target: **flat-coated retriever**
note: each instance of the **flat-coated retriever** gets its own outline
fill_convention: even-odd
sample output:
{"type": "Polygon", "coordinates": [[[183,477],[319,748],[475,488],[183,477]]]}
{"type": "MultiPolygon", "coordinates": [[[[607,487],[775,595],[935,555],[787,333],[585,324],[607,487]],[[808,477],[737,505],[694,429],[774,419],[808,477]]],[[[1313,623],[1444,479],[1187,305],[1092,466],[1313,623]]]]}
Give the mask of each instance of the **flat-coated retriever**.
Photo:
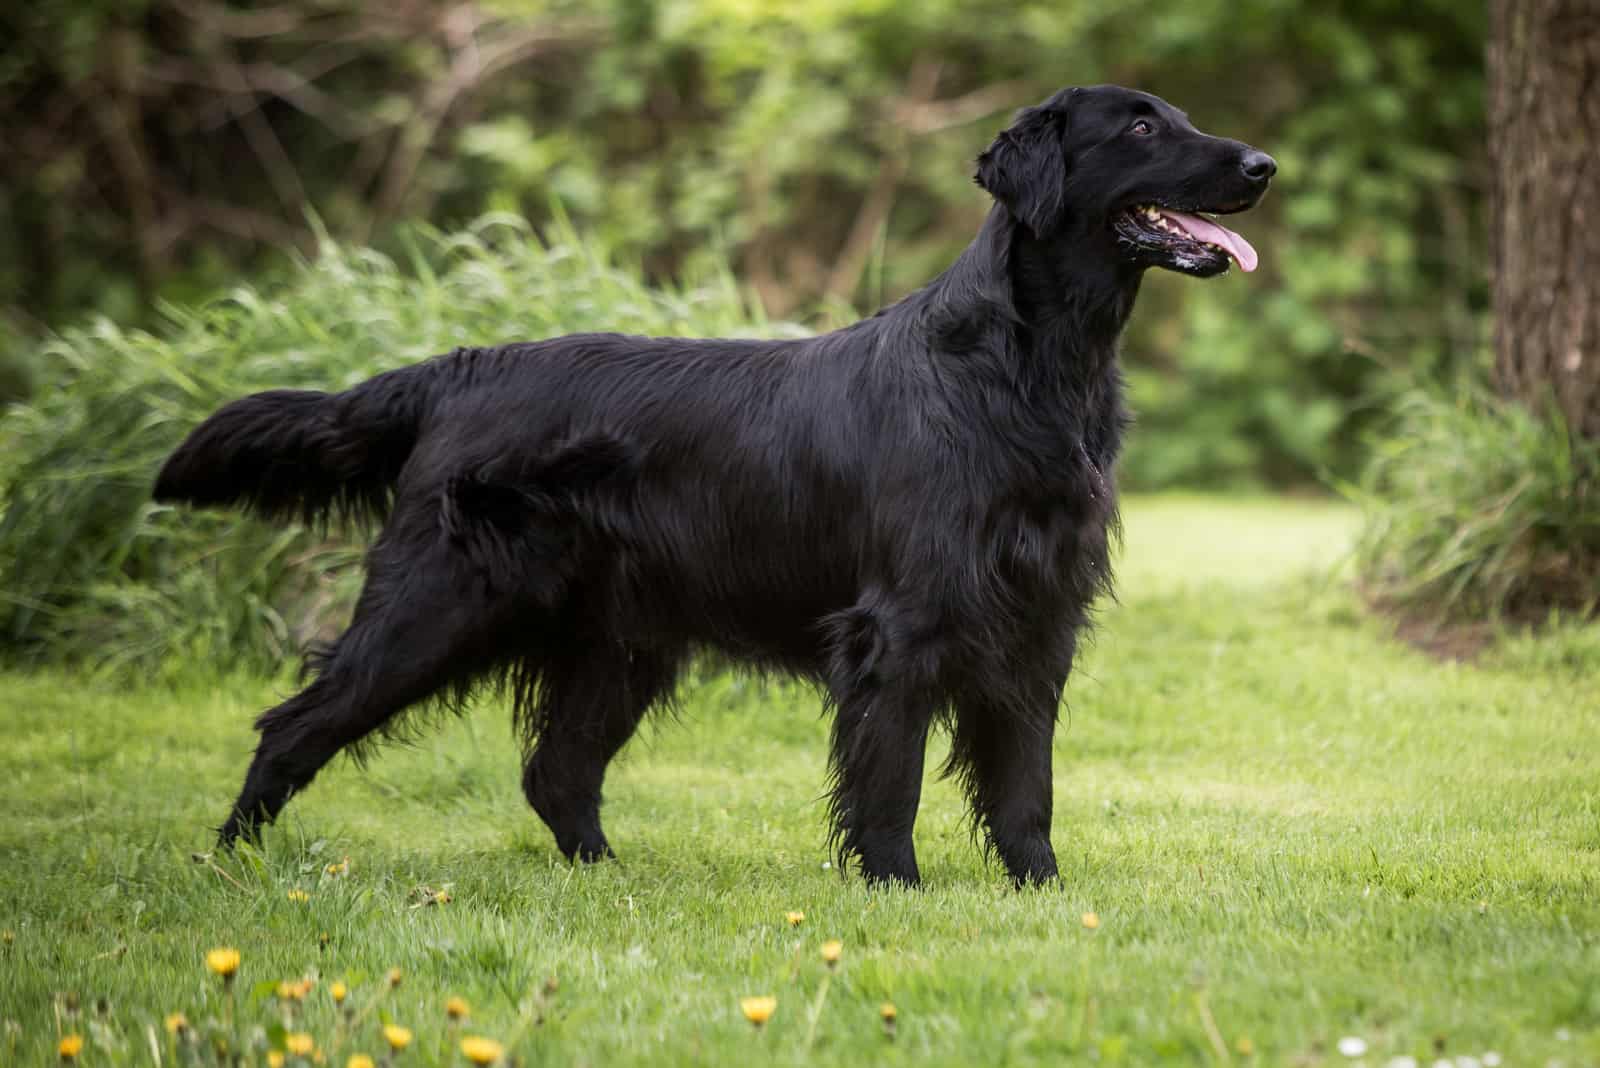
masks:
{"type": "Polygon", "coordinates": [[[1107,86],[1064,90],[1022,112],[978,159],[976,180],[996,201],[976,238],[948,271],[912,295],[856,324],[807,340],[706,340],[587,335],[458,351],[376,377],[343,393],[271,390],[228,404],[196,429],[166,463],[154,488],[157,500],[244,507],[265,517],[314,519],[341,510],[383,521],[349,629],[310,660],[316,676],[304,690],[258,718],[259,744],[221,841],[255,833],[338,752],[394,727],[402,710],[431,698],[459,702],[484,682],[509,681],[526,747],[523,791],[565,855],[590,861],[611,855],[599,818],[604,770],[649,709],[670,699],[685,662],[702,648],[818,682],[833,711],[830,805],[835,847],[871,880],[919,881],[913,841],[929,726],[939,720],[954,739],[947,771],[959,777],[987,842],[1019,884],[1053,878],[1051,740],[1080,629],[1109,582],[1108,532],[1117,519],[1113,469],[1127,420],[1116,346],[1147,267],[1206,277],[1257,263],[1249,243],[1200,213],[1235,213],[1255,205],[1276,169],[1263,151],[1198,132],[1181,111],[1146,93],[1107,86]]]}

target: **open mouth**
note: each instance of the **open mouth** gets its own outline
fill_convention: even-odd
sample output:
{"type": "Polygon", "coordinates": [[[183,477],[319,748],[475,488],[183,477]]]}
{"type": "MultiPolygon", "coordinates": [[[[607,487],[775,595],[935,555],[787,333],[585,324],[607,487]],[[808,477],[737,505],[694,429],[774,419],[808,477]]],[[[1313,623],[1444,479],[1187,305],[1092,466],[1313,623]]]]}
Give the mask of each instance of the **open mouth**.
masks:
{"type": "Polygon", "coordinates": [[[1142,247],[1163,253],[1183,266],[1202,266],[1205,260],[1216,260],[1218,271],[1226,265],[1221,256],[1231,259],[1244,272],[1254,271],[1259,263],[1257,253],[1245,238],[1205,215],[1183,212],[1151,204],[1132,207],[1117,219],[1117,228],[1122,236],[1142,247]]]}

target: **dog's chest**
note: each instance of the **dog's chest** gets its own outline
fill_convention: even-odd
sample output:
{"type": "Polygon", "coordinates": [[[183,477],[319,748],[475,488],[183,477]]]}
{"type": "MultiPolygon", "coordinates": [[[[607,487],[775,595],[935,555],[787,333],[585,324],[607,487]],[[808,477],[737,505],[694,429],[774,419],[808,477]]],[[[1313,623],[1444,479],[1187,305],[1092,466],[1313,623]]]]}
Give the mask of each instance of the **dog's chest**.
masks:
{"type": "Polygon", "coordinates": [[[1108,531],[1116,512],[1114,480],[1094,462],[1086,450],[1079,449],[1070,470],[1057,471],[1056,475],[993,499],[984,528],[986,535],[982,551],[990,562],[993,572],[1010,589],[1012,602],[1041,609],[1056,602],[1082,603],[1091,599],[1109,583],[1108,531]]]}

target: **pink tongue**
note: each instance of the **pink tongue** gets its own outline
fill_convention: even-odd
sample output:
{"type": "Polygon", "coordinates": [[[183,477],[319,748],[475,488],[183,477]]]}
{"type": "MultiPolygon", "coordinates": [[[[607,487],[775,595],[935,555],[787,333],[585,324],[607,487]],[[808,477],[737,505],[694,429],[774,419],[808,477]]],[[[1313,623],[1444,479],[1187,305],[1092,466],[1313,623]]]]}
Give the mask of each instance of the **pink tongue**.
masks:
{"type": "Polygon", "coordinates": [[[1228,252],[1244,272],[1253,272],[1259,263],[1257,253],[1244,237],[1203,217],[1159,208],[1164,216],[1179,225],[1193,238],[1220,246],[1228,252]]]}

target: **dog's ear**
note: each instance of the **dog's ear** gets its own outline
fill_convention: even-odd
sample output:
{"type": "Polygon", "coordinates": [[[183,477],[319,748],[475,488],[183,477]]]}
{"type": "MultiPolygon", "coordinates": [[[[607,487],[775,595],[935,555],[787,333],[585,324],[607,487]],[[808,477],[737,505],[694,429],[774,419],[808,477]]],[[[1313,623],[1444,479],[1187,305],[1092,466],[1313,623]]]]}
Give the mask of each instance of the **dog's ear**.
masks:
{"type": "Polygon", "coordinates": [[[974,180],[1036,234],[1042,236],[1059,226],[1064,220],[1066,176],[1069,164],[1064,142],[1068,131],[1068,118],[1064,108],[1040,106],[1024,109],[1010,127],[1000,133],[990,147],[979,156],[974,180]]]}

